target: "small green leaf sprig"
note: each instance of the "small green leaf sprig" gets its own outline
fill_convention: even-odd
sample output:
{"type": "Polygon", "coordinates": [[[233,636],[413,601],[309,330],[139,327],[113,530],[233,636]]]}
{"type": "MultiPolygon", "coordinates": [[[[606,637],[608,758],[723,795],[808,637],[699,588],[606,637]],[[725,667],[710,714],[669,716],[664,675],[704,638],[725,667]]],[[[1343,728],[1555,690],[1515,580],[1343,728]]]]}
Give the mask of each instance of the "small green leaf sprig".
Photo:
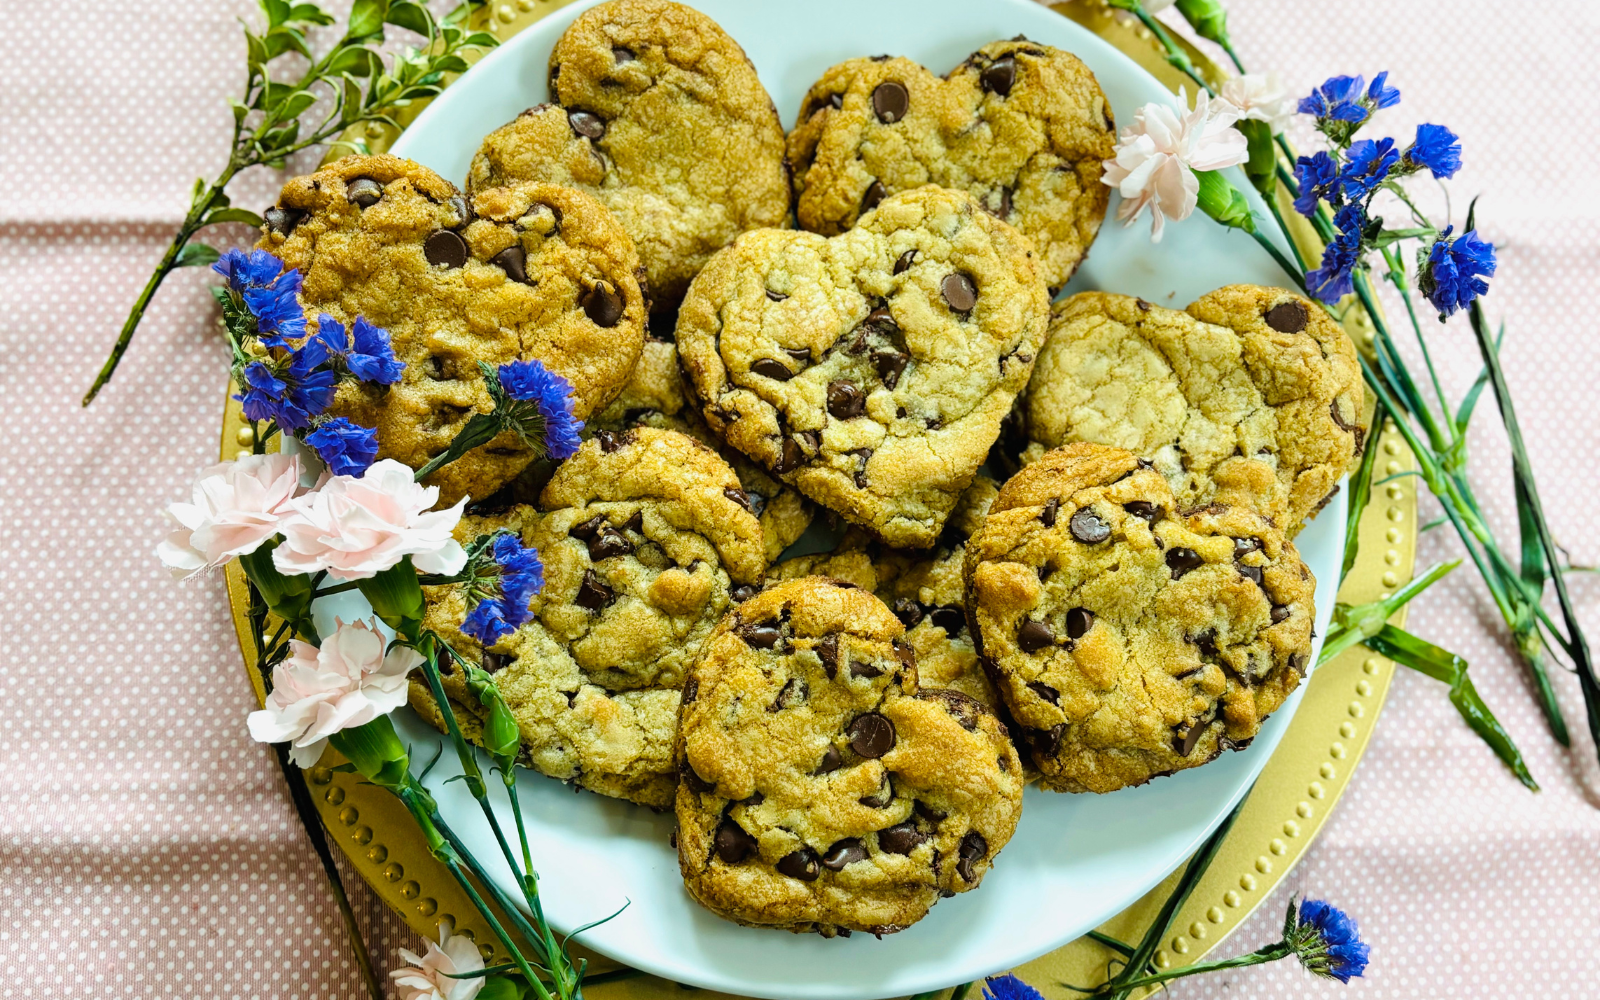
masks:
{"type": "Polygon", "coordinates": [[[218,250],[192,240],[202,229],[225,222],[262,226],[258,213],[232,205],[225,189],[237,174],[257,166],[281,168],[290,156],[319,145],[344,146],[356,152],[368,152],[364,141],[338,138],[355,127],[373,123],[399,128],[395,115],[413,103],[439,94],[451,76],[469,68],[468,58],[498,43],[493,34],[468,30],[467,18],[487,0],[467,0],[439,19],[417,0],[355,0],[343,36],[320,58],[312,52],[306,36],[313,29],[334,24],[334,18],[315,3],[258,0],[266,25],[260,33],[246,27],[247,69],[243,97],[232,99],[233,129],[227,162],[214,180],[196,179],[187,212],[169,246],[131,308],[112,351],[82,401],[86,407],[110,379],[120,363],[158,287],[177,268],[210,265],[219,259],[218,250]],[[423,40],[385,58],[381,50],[390,25],[414,33],[423,40]],[[297,78],[284,79],[282,72],[297,55],[308,64],[297,78]]]}

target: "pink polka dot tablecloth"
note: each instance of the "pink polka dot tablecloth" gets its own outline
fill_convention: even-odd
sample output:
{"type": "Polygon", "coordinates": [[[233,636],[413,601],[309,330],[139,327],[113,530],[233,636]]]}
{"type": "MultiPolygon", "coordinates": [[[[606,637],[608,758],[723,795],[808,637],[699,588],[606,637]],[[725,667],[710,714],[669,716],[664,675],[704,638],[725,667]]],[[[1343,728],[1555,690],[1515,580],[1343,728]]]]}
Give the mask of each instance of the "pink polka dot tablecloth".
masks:
{"type": "MultiPolygon", "coordinates": [[[[173,584],[154,560],[163,504],[185,496],[195,472],[215,459],[226,358],[204,272],[180,271],[161,290],[121,371],[93,408],[77,405],[183,211],[193,178],[219,168],[244,54],[237,19],[257,16],[245,0],[141,0],[73,7],[34,0],[0,0],[11,34],[0,72],[0,532],[0,914],[0,1000],[78,998],[360,998],[338,916],[267,751],[247,740],[243,718],[252,704],[219,578],[173,584]]],[[[1175,984],[1174,998],[1595,996],[1593,939],[1600,922],[1600,775],[1574,678],[1558,671],[1557,688],[1577,745],[1569,752],[1551,741],[1478,577],[1465,567],[1415,604],[1410,628],[1469,659],[1477,688],[1525,752],[1543,792],[1527,793],[1462,724],[1436,681],[1402,672],[1351,789],[1302,865],[1222,950],[1243,951],[1273,940],[1289,892],[1328,897],[1359,918],[1374,955],[1366,978],[1341,989],[1283,963],[1175,984]]],[[[1476,0],[1232,0],[1232,35],[1251,68],[1276,69],[1300,93],[1330,74],[1390,70],[1405,99],[1378,119],[1383,131],[1406,139],[1419,121],[1446,123],[1462,135],[1466,167],[1450,187],[1458,219],[1478,192],[1480,227],[1501,253],[1487,311],[1507,323],[1507,366],[1549,514],[1575,565],[1599,564],[1600,342],[1595,317],[1600,255],[1600,143],[1592,127],[1600,117],[1600,13],[1585,0],[1526,5],[1476,0]]],[[[1472,436],[1472,481],[1498,531],[1515,538],[1507,445],[1486,399],[1472,436]]],[[[416,938],[353,877],[346,878],[374,960],[386,970],[416,938]]],[[[1458,395],[1480,367],[1468,330],[1456,325],[1433,333],[1444,383],[1458,395]]],[[[258,169],[233,185],[234,203],[261,209],[285,177],[258,169]]],[[[1600,576],[1578,573],[1570,582],[1591,636],[1600,636],[1600,576]]],[[[1425,534],[1418,565],[1462,554],[1447,528],[1425,534]]],[[[235,226],[211,235],[220,245],[250,236],[235,226]]]]}

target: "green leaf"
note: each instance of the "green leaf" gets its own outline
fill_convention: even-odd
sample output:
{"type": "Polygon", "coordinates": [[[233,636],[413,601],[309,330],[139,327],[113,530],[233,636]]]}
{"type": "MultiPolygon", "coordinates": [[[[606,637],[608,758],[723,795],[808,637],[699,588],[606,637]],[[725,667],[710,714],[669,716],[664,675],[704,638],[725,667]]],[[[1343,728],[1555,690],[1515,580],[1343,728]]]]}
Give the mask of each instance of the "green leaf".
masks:
{"type": "Polygon", "coordinates": [[[266,81],[258,95],[254,107],[273,113],[294,90],[293,85],[274,81],[266,81]]]}
{"type": "Polygon", "coordinates": [[[439,57],[433,61],[433,69],[440,73],[461,73],[466,71],[469,65],[464,58],[454,54],[448,54],[439,57]]]}
{"type": "Polygon", "coordinates": [[[262,38],[246,30],[245,35],[247,43],[247,62],[250,67],[258,69],[262,68],[269,58],[265,44],[262,38]]]}
{"type": "Polygon", "coordinates": [[[232,110],[236,123],[240,123],[249,114],[251,109],[246,105],[234,98],[229,98],[228,102],[232,110]]]}
{"type": "Polygon", "coordinates": [[[388,7],[387,0],[355,0],[349,19],[346,37],[351,40],[364,39],[375,34],[381,34],[388,7]]]}
{"type": "Polygon", "coordinates": [[[293,145],[297,138],[300,125],[299,120],[293,120],[282,125],[276,126],[263,135],[260,146],[264,154],[270,156],[279,155],[293,145]]]}
{"type": "Polygon", "coordinates": [[[260,0],[260,5],[267,17],[269,26],[275,27],[284,23],[291,15],[291,5],[285,0],[260,0]]]}
{"type": "Polygon", "coordinates": [[[1350,480],[1350,496],[1347,515],[1346,540],[1340,577],[1341,582],[1350,572],[1358,552],[1360,522],[1370,499],[1372,477],[1378,451],[1378,432],[1382,427],[1387,410],[1380,398],[1376,403],[1371,427],[1365,439],[1365,448],[1360,466],[1350,480]]]}
{"type": "Polygon", "coordinates": [[[423,5],[406,0],[391,4],[385,18],[386,22],[414,32],[425,37],[430,37],[433,30],[433,20],[431,15],[423,5]]]}
{"type": "Polygon", "coordinates": [[[1248,158],[1244,166],[1245,173],[1257,190],[1266,198],[1275,197],[1276,174],[1276,153],[1269,123],[1256,120],[1243,120],[1234,125],[1247,139],[1248,158]]]}
{"type": "MultiPolygon", "coordinates": [[[[1464,434],[1478,400],[1489,379],[1489,372],[1484,365],[1475,381],[1464,396],[1456,417],[1456,426],[1464,434]]],[[[1503,321],[1496,337],[1496,351],[1502,348],[1506,329],[1503,321]]]]}
{"type": "Polygon", "coordinates": [[[293,5],[289,17],[290,21],[326,26],[334,23],[333,17],[314,4],[310,3],[298,3],[293,5]]]}
{"type": "Polygon", "coordinates": [[[301,90],[295,92],[288,97],[279,111],[280,116],[285,120],[296,119],[316,102],[316,95],[309,91],[301,90]]]}
{"type": "Polygon", "coordinates": [[[255,227],[260,227],[263,223],[261,217],[255,213],[243,208],[223,208],[209,214],[205,220],[205,225],[210,225],[233,222],[242,223],[255,227]]]}
{"type": "Polygon", "coordinates": [[[365,48],[357,45],[347,45],[336,53],[327,66],[325,71],[328,76],[349,75],[357,77],[368,77],[381,70],[381,61],[376,54],[365,48]]]}
{"type": "Polygon", "coordinates": [[[1433,237],[1437,231],[1431,227],[1425,228],[1411,228],[1396,230],[1380,230],[1373,240],[1373,244],[1376,248],[1380,249],[1406,239],[1427,239],[1433,237]]]}
{"type": "Polygon", "coordinates": [[[188,243],[174,260],[174,267],[186,267],[207,266],[217,261],[221,255],[219,251],[207,245],[199,243],[188,243]]]}
{"type": "Polygon", "coordinates": [[[1366,643],[1374,652],[1450,685],[1450,699],[1463,719],[1530,790],[1539,790],[1518,748],[1476,691],[1467,673],[1468,661],[1391,625],[1386,625],[1366,643]]]}
{"type": "Polygon", "coordinates": [[[295,28],[279,27],[271,30],[265,38],[265,43],[270,59],[289,51],[294,51],[308,58],[313,58],[301,32],[295,28]]]}
{"type": "Polygon", "coordinates": [[[461,47],[492,48],[499,44],[499,38],[487,32],[476,32],[467,36],[461,43],[461,47]]]}

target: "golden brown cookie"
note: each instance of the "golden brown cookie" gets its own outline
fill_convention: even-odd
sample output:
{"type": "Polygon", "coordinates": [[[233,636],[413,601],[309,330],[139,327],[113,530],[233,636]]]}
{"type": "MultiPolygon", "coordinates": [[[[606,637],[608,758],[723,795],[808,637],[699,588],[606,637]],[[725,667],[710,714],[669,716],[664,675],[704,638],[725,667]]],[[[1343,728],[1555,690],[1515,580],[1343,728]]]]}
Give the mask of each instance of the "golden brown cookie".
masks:
{"type": "MultiPolygon", "coordinates": [[[[498,687],[521,727],[524,762],[538,771],[590,790],[660,808],[671,805],[676,778],[671,746],[684,676],[712,629],[736,602],[740,587],[758,588],[765,566],[760,527],[738,498],[739,481],[713,451],[677,432],[638,428],[582,445],[544,489],[538,512],[524,506],[491,518],[463,520],[462,540],[499,528],[512,530],[541,554],[546,584],[531,605],[535,619],[486,651],[458,629],[469,609],[462,585],[428,588],[427,626],[442,634],[453,647],[492,670],[498,687]]],[[[482,712],[456,673],[443,678],[459,715],[482,712]]],[[[412,703],[433,722],[439,714],[424,683],[412,681],[412,703]]]]}
{"type": "Polygon", "coordinates": [[[1048,315],[1048,300],[1028,239],[984,211],[967,195],[930,186],[891,196],[844,235],[828,238],[801,232],[762,230],[744,234],[712,260],[693,283],[678,316],[677,343],[689,384],[712,431],[804,494],[899,547],[931,546],[997,436],[1000,422],[1031,371],[1048,315]]]}
{"type": "Polygon", "coordinates": [[[582,13],[558,40],[549,63],[551,103],[532,108],[485,139],[468,172],[469,192],[518,180],[538,180],[580,188],[605,204],[636,243],[657,305],[675,303],[709,256],[743,230],[784,225],[789,212],[789,185],[784,159],[784,136],[775,108],[743,50],[712,19],[688,7],[663,0],[609,0],[582,13]]]}
{"type": "Polygon", "coordinates": [[[676,754],[683,773],[676,803],[680,868],[691,896],[721,916],[744,924],[834,934],[858,930],[879,934],[897,931],[919,920],[940,897],[976,887],[1014,831],[1021,807],[1022,766],[999,720],[976,702],[956,692],[919,690],[914,661],[898,621],[877,598],[844,582],[813,577],[786,582],[747,601],[723,620],[703,647],[686,685],[676,754]]]}
{"type": "Polygon", "coordinates": [[[1259,513],[1248,495],[1223,494],[1206,507],[1180,513],[1164,478],[1124,450],[1076,442],[1047,453],[1006,483],[966,552],[967,607],[981,654],[992,664],[998,686],[1042,775],[1041,786],[1055,790],[1107,792],[1208,762],[1227,749],[1245,746],[1309,670],[1315,582],[1291,543],[1259,513]]]}
{"type": "Polygon", "coordinates": [[[1068,441],[1087,441],[1125,448],[1150,461],[1167,478],[1182,508],[1200,505],[1231,484],[1278,481],[1278,495],[1261,508],[1291,535],[1329,498],[1360,452],[1365,433],[1361,425],[1364,390],[1355,350],[1342,328],[1315,304],[1286,290],[1240,285],[1212,291],[1179,313],[1131,297],[1099,292],[1080,293],[1057,304],[1025,398],[1025,425],[1033,444],[1023,453],[1026,460],[1068,441]]]}
{"type": "Polygon", "coordinates": [[[930,183],[972,194],[987,210],[1019,229],[1038,249],[1040,274],[1052,290],[1064,286],[1088,251],[1105,216],[1110,190],[1100,182],[1103,160],[1112,157],[1115,132],[1110,106],[1090,70],[1075,55],[1020,38],[986,45],[941,79],[907,58],[857,58],[832,67],[810,88],[788,146],[801,227],[829,236],[844,232],[885,196],[930,183]]]}
{"type": "MultiPolygon", "coordinates": [[[[575,415],[581,419],[604,407],[628,379],[642,347],[647,310],[635,274],[638,264],[631,241],[602,205],[581,192],[542,183],[481,190],[470,202],[435,173],[411,161],[385,156],[349,156],[285,185],[257,243],[303,273],[300,298],[310,320],[324,311],[348,327],[358,315],[388,331],[396,357],[406,366],[397,385],[345,382],[328,412],[377,429],[380,454],[418,468],[445,449],[471,416],[494,408],[477,363],[495,365],[535,358],[573,385],[575,415]]],[[[447,505],[463,495],[485,498],[516,476],[534,457],[513,433],[507,432],[428,477],[447,505]]]]}

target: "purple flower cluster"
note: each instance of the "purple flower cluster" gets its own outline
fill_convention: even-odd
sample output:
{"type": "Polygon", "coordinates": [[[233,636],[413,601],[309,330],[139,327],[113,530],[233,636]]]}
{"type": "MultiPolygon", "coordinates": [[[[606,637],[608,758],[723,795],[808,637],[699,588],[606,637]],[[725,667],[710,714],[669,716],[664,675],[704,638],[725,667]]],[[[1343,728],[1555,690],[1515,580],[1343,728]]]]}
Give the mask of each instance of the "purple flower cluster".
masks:
{"type": "Polygon", "coordinates": [[[297,298],[301,285],[300,271],[293,269],[284,272],[281,260],[263,250],[244,251],[231,249],[212,265],[213,270],[226,278],[229,289],[240,298],[256,322],[257,335],[265,347],[287,347],[286,340],[299,338],[305,334],[305,317],[297,298]]]}
{"type": "Polygon", "coordinates": [[[1484,277],[1494,276],[1497,264],[1493,245],[1479,239],[1476,230],[1470,230],[1458,238],[1450,239],[1454,227],[1446,227],[1431,246],[1419,279],[1419,289],[1444,318],[1469,305],[1489,289],[1484,277]]]}
{"type": "Polygon", "coordinates": [[[1324,901],[1307,899],[1301,903],[1298,911],[1296,932],[1291,936],[1296,945],[1295,952],[1304,967],[1315,974],[1348,983],[1351,978],[1362,976],[1368,964],[1370,951],[1368,945],[1360,940],[1356,922],[1340,909],[1324,901]]]}
{"type": "Polygon", "coordinates": [[[524,547],[515,535],[503,533],[495,538],[492,548],[491,572],[481,575],[474,569],[468,592],[480,599],[463,620],[461,631],[488,648],[531,620],[530,601],[543,589],[543,566],[536,549],[524,547]]]}
{"type": "Polygon", "coordinates": [[[563,377],[551,372],[538,360],[513,362],[499,367],[497,372],[501,386],[512,400],[535,403],[538,413],[538,423],[542,424],[542,438],[545,454],[561,461],[575,454],[581,442],[579,434],[585,424],[573,415],[572,385],[563,377]]]}

